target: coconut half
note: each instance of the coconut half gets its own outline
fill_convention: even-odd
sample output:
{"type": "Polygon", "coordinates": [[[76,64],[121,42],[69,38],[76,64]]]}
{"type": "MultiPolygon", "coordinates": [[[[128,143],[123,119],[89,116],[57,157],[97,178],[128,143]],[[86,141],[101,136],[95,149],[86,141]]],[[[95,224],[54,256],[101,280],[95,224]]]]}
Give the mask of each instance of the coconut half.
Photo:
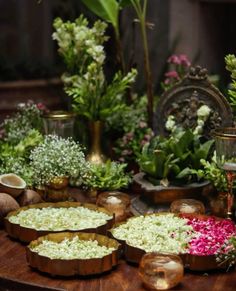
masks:
{"type": "Polygon", "coordinates": [[[15,198],[21,194],[26,187],[26,182],[20,177],[15,174],[11,173],[7,174],[0,175],[0,191],[11,195],[11,196],[15,198]]]}

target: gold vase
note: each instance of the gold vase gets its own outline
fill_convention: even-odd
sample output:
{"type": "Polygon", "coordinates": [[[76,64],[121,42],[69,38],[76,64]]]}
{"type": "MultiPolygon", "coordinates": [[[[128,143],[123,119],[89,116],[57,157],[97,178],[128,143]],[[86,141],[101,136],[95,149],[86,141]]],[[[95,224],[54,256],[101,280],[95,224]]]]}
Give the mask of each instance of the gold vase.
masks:
{"type": "Polygon", "coordinates": [[[87,160],[91,162],[91,163],[100,164],[105,162],[106,161],[106,157],[105,156],[102,152],[101,144],[101,140],[103,124],[102,122],[98,120],[99,121],[92,121],[89,123],[90,143],[90,149],[87,158],[87,160]]]}

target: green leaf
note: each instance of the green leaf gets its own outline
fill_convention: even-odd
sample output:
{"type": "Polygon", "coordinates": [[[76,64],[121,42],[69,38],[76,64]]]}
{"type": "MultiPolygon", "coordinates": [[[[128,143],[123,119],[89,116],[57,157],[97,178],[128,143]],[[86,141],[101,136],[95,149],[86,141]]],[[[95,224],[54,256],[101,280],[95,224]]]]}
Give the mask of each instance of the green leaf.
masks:
{"type": "Polygon", "coordinates": [[[119,5],[122,9],[123,8],[127,6],[132,5],[132,1],[130,0],[119,0],[119,5]]]}
{"type": "Polygon", "coordinates": [[[118,20],[119,6],[116,0],[82,0],[82,1],[88,8],[89,9],[98,16],[102,18],[104,20],[111,23],[115,28],[118,28],[118,20]]]}

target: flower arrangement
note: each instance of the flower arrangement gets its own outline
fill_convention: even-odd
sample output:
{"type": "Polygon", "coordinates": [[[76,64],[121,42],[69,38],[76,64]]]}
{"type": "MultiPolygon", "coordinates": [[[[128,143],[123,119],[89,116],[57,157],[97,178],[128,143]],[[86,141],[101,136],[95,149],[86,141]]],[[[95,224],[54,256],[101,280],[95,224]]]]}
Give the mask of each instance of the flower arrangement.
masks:
{"type": "Polygon", "coordinates": [[[82,183],[84,187],[84,188],[96,190],[117,190],[122,188],[126,188],[131,181],[131,179],[129,175],[125,173],[125,170],[126,164],[122,163],[118,163],[113,161],[108,160],[107,162],[101,164],[97,164],[91,163],[88,172],[83,176],[83,180],[82,183]]]}
{"type": "Polygon", "coordinates": [[[73,98],[73,102],[72,106],[77,113],[92,121],[100,120],[103,121],[114,114],[124,109],[125,103],[123,96],[125,91],[134,81],[136,74],[136,70],[133,70],[124,76],[119,71],[114,77],[110,84],[107,83],[103,69],[105,58],[103,43],[107,39],[104,35],[107,25],[103,22],[99,20],[95,22],[93,27],[89,29],[87,19],[81,15],[75,22],[64,22],[59,18],[55,19],[54,26],[56,30],[53,34],[53,39],[57,40],[59,47],[59,52],[67,66],[68,72],[62,76],[67,94],[73,98]]]}
{"type": "Polygon", "coordinates": [[[44,185],[50,183],[51,180],[56,177],[75,177],[81,174],[82,175],[87,171],[87,165],[82,148],[79,143],[75,142],[71,138],[65,139],[64,138],[52,135],[48,135],[40,145],[36,147],[31,151],[30,158],[30,166],[32,167],[34,174],[34,180],[36,185],[44,185]]]}

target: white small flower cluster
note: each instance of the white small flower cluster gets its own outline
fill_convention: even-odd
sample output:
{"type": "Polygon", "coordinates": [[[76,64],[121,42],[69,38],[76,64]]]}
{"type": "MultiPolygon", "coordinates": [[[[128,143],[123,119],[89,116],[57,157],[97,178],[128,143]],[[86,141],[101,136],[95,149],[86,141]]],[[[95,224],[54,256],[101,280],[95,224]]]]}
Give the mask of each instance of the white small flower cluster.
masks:
{"type": "Polygon", "coordinates": [[[198,117],[197,121],[197,125],[195,129],[194,130],[194,134],[201,134],[203,130],[204,125],[208,118],[210,114],[211,110],[207,105],[202,105],[197,111],[197,117],[198,117]]]}
{"type": "Polygon", "coordinates": [[[84,259],[101,258],[112,253],[115,249],[115,248],[103,246],[100,246],[96,240],[81,240],[77,235],[70,240],[67,238],[60,242],[56,242],[48,240],[44,240],[39,244],[35,246],[30,248],[33,252],[37,252],[41,256],[49,257],[51,259],[61,259],[65,260],[78,259],[84,259]]]}
{"type": "Polygon", "coordinates": [[[117,239],[124,240],[129,245],[143,250],[147,252],[162,252],[181,253],[185,253],[188,243],[194,235],[193,228],[187,224],[187,220],[178,217],[173,214],[151,214],[153,215],[141,216],[129,219],[126,223],[120,225],[112,230],[112,235],[117,239]]]}
{"type": "Polygon", "coordinates": [[[91,28],[88,27],[88,23],[87,19],[81,16],[73,22],[68,21],[64,23],[61,18],[56,18],[54,22],[54,27],[56,30],[52,35],[53,39],[57,41],[59,48],[59,53],[61,54],[69,68],[70,69],[76,69],[79,75],[86,73],[87,67],[91,62],[96,64],[100,69],[104,63],[105,55],[104,48],[102,44],[107,39],[104,34],[107,24],[99,20],[95,22],[94,26],[91,28]]]}
{"type": "Polygon", "coordinates": [[[173,115],[169,115],[166,122],[165,126],[168,131],[173,132],[175,131],[177,127],[176,124],[175,119],[173,115]]]}
{"type": "Polygon", "coordinates": [[[56,177],[77,177],[84,174],[88,170],[88,165],[85,160],[85,156],[79,143],[77,143],[70,138],[66,139],[55,135],[49,135],[45,137],[45,141],[37,147],[32,150],[30,156],[30,165],[34,172],[34,180],[37,185],[43,185],[49,183],[52,178],[56,177]]]}
{"type": "Polygon", "coordinates": [[[43,208],[33,208],[25,210],[20,211],[17,215],[13,215],[8,218],[11,223],[18,224],[23,227],[34,229],[38,231],[61,231],[70,230],[74,231],[79,230],[99,227],[100,226],[106,224],[107,220],[112,219],[112,217],[105,213],[94,210],[89,209],[85,207],[71,207],[67,208],[63,207],[58,208],[48,207],[43,208]]]}

